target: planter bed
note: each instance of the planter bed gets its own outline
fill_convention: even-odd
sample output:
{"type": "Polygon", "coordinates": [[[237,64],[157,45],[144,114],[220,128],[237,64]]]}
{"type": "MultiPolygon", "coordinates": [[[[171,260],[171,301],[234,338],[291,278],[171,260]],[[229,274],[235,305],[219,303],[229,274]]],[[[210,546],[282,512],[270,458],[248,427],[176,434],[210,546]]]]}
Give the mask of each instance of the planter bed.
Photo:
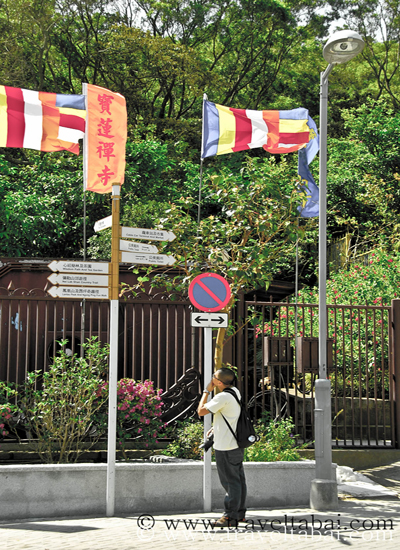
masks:
{"type": "MultiPolygon", "coordinates": [[[[0,465],[0,516],[1,520],[91,515],[105,515],[107,466],[103,464],[64,464],[60,465],[0,465]]],[[[116,463],[116,514],[167,513],[189,511],[201,511],[203,507],[202,487],[203,479],[203,462],[171,462],[163,463],[143,461],[139,463],[116,463]]],[[[315,478],[315,461],[298,461],[300,462],[245,463],[248,492],[248,508],[261,508],[286,507],[309,504],[311,480],[315,478]]],[[[212,467],[212,508],[220,509],[223,502],[224,492],[219,483],[215,463],[212,467]]],[[[332,479],[336,479],[336,465],[332,465],[332,479]]]]}

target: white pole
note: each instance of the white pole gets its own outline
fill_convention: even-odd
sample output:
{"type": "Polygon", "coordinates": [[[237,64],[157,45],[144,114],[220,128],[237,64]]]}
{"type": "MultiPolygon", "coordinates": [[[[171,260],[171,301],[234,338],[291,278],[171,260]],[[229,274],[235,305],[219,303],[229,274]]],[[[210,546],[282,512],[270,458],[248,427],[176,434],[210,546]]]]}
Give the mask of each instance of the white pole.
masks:
{"type": "MultiPolygon", "coordinates": [[[[209,449],[204,455],[203,480],[203,492],[204,512],[210,512],[212,508],[212,504],[211,491],[212,487],[211,482],[211,463],[212,449],[209,449]]],[[[208,384],[211,379],[213,374],[212,363],[212,328],[204,328],[204,388],[208,384]]],[[[204,416],[204,439],[206,434],[211,427],[211,414],[209,414],[204,416]]]]}
{"type": "Polygon", "coordinates": [[[320,101],[320,177],[319,228],[319,378],[316,382],[315,392],[316,396],[316,410],[322,411],[315,415],[316,457],[316,478],[321,479],[331,479],[332,473],[331,412],[330,383],[327,370],[327,319],[326,296],[327,260],[326,216],[327,212],[327,117],[328,95],[328,77],[334,65],[330,64],[321,76],[320,101]],[[316,440],[322,436],[322,441],[316,440]]]}
{"type": "Polygon", "coordinates": [[[119,318],[118,314],[119,310],[118,288],[119,280],[119,235],[120,231],[119,216],[120,185],[113,185],[112,190],[112,233],[111,240],[112,244],[111,265],[110,326],[109,387],[108,432],[107,463],[106,516],[110,517],[114,516],[115,506],[115,478],[116,444],[117,404],[118,362],[118,322],[119,318]]]}
{"type": "Polygon", "coordinates": [[[326,249],[326,209],[327,183],[326,179],[327,169],[327,116],[328,94],[328,77],[333,67],[331,63],[321,75],[320,96],[320,158],[319,221],[319,378],[315,383],[315,410],[314,408],[316,478],[312,480],[310,494],[310,507],[317,510],[336,510],[338,505],[337,488],[336,480],[332,478],[332,439],[331,416],[331,386],[327,371],[327,320],[326,297],[327,260],[326,249]]]}

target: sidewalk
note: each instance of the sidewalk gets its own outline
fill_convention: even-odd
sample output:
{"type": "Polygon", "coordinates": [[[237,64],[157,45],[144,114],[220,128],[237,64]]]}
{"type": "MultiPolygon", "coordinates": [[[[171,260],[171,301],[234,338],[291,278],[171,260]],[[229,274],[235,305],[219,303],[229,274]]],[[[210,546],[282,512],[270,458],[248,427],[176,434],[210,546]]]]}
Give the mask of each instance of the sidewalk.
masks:
{"type": "MultiPolygon", "coordinates": [[[[394,492],[394,496],[371,499],[362,499],[342,495],[338,510],[323,513],[300,507],[288,509],[250,510],[247,515],[247,524],[240,524],[238,529],[211,529],[209,520],[219,518],[222,512],[163,515],[151,515],[151,511],[143,510],[143,514],[129,517],[97,518],[65,518],[54,520],[38,520],[7,522],[0,522],[0,550],[161,550],[185,550],[189,547],[207,549],[212,545],[224,550],[246,547],[247,550],[294,548],[300,550],[338,549],[347,546],[354,548],[378,549],[385,545],[385,550],[397,550],[400,546],[400,501],[394,492]]],[[[389,466],[363,472],[393,490],[400,489],[400,462],[389,466]]]]}

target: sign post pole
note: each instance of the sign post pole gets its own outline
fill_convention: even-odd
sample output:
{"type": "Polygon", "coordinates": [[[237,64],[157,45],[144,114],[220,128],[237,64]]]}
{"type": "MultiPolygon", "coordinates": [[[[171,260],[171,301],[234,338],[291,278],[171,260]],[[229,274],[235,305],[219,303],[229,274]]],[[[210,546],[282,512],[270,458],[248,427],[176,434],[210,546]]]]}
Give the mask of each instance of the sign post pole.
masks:
{"type": "MultiPolygon", "coordinates": [[[[204,273],[194,278],[189,287],[189,299],[193,305],[205,314],[192,313],[191,318],[191,323],[192,327],[203,327],[204,333],[204,389],[213,376],[212,336],[212,328],[225,327],[228,325],[228,315],[224,313],[222,314],[213,314],[224,308],[229,302],[231,297],[231,293],[229,283],[220,275],[213,273],[204,273]]],[[[212,477],[211,450],[204,453],[203,482],[203,496],[204,512],[211,512],[212,502],[212,486],[211,481],[212,477]]],[[[204,415],[204,441],[211,426],[211,415],[204,415]]]]}
{"type": "MultiPolygon", "coordinates": [[[[211,449],[204,453],[203,478],[203,494],[204,512],[210,512],[212,508],[212,497],[211,492],[212,488],[211,479],[211,460],[212,452],[211,449]]],[[[204,389],[212,377],[212,328],[204,328],[204,389]]],[[[206,434],[211,428],[211,414],[209,414],[204,416],[204,441],[206,438],[206,434]]]]}
{"type": "Polygon", "coordinates": [[[119,301],[118,297],[119,275],[119,249],[120,227],[119,221],[120,215],[120,184],[112,186],[112,205],[111,268],[110,317],[110,349],[109,372],[109,398],[108,421],[107,471],[106,508],[107,517],[114,517],[115,505],[115,478],[116,444],[117,404],[118,361],[118,319],[119,301]]]}

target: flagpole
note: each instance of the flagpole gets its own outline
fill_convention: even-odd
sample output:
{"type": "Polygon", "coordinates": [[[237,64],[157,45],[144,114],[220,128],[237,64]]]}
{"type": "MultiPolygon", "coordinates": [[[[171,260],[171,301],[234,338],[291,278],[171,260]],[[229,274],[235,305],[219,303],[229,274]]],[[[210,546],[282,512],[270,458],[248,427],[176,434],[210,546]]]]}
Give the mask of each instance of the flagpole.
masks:
{"type": "Polygon", "coordinates": [[[198,226],[200,225],[201,211],[202,188],[203,172],[203,158],[204,134],[204,109],[205,101],[208,99],[206,94],[204,92],[203,97],[202,120],[202,140],[201,147],[200,170],[200,177],[199,188],[198,211],[198,226]]]}
{"type": "MultiPolygon", "coordinates": [[[[83,260],[86,261],[87,251],[87,236],[86,232],[87,214],[86,192],[87,156],[87,142],[86,133],[85,131],[83,141],[83,260]]],[[[85,340],[85,323],[86,305],[86,301],[83,297],[81,304],[81,338],[80,357],[83,357],[84,353],[83,345],[85,340]]],[[[85,97],[85,103],[86,111],[88,110],[87,103],[87,84],[82,82],[82,92],[85,97]]]]}

